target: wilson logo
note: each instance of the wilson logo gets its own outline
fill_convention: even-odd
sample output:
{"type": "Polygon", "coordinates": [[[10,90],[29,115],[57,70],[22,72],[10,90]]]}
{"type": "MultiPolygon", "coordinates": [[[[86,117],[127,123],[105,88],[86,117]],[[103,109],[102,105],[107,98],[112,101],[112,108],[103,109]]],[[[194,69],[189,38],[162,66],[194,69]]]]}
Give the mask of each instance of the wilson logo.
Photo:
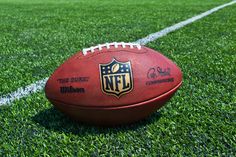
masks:
{"type": "Polygon", "coordinates": [[[133,81],[132,70],[130,61],[126,62],[119,62],[115,59],[113,59],[112,62],[111,62],[107,64],[100,64],[100,78],[102,91],[106,94],[115,96],[119,98],[120,96],[129,92],[133,89],[133,81]]]}
{"type": "Polygon", "coordinates": [[[83,88],[77,88],[70,86],[62,86],[64,87],[60,87],[60,91],[62,94],[69,93],[85,93],[85,89],[83,88]]]}

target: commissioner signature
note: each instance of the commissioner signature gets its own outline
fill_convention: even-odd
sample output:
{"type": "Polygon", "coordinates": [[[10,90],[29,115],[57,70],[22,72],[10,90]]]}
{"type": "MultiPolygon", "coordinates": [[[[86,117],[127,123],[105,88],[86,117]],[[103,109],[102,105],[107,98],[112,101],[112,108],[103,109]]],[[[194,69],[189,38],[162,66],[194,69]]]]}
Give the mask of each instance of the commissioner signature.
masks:
{"type": "Polygon", "coordinates": [[[171,72],[170,68],[166,68],[164,69],[158,66],[157,67],[153,67],[148,70],[147,74],[147,78],[150,79],[154,79],[158,77],[168,76],[172,75],[169,73],[171,72]]]}

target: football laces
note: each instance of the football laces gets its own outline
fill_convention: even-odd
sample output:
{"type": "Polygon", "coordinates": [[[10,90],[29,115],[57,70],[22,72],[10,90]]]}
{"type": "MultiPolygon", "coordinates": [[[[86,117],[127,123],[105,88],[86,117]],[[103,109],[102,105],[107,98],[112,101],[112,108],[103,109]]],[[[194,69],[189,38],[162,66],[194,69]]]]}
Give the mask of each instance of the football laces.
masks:
{"type": "Polygon", "coordinates": [[[122,46],[122,48],[124,48],[129,47],[130,49],[137,48],[139,50],[141,49],[141,45],[139,44],[133,43],[117,42],[111,42],[113,43],[98,44],[100,45],[89,47],[91,48],[86,48],[82,50],[83,55],[87,55],[89,52],[94,53],[97,48],[100,52],[103,48],[110,49],[111,46],[114,46],[114,48],[119,48],[117,47],[122,46]]]}

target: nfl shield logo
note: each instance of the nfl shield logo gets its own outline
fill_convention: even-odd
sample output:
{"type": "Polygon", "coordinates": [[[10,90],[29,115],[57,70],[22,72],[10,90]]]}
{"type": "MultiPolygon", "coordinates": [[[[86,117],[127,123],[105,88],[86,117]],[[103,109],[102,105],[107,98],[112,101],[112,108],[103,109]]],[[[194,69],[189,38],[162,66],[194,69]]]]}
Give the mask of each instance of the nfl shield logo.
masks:
{"type": "Polygon", "coordinates": [[[122,95],[127,93],[131,91],[133,88],[133,81],[132,70],[130,61],[126,62],[119,62],[115,59],[113,59],[112,62],[111,62],[107,64],[100,64],[100,78],[102,91],[106,94],[115,96],[118,98],[122,95]]]}

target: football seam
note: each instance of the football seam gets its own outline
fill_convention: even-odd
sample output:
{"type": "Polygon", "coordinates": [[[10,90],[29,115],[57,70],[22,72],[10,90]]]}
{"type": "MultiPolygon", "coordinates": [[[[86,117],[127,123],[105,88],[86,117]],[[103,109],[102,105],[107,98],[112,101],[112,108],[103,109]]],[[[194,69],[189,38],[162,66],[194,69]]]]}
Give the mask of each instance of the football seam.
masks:
{"type": "Polygon", "coordinates": [[[106,106],[108,107],[100,106],[101,107],[97,106],[92,106],[88,107],[82,106],[71,104],[66,103],[63,101],[61,101],[47,97],[48,98],[53,101],[56,102],[57,102],[71,106],[72,106],[83,109],[105,109],[103,110],[110,109],[120,109],[129,107],[133,107],[142,105],[144,103],[150,102],[160,98],[167,95],[173,91],[178,89],[181,85],[183,81],[180,82],[180,83],[170,90],[156,97],[154,97],[144,101],[135,103],[134,104],[130,104],[123,106],[110,106],[112,107],[106,106]]]}

